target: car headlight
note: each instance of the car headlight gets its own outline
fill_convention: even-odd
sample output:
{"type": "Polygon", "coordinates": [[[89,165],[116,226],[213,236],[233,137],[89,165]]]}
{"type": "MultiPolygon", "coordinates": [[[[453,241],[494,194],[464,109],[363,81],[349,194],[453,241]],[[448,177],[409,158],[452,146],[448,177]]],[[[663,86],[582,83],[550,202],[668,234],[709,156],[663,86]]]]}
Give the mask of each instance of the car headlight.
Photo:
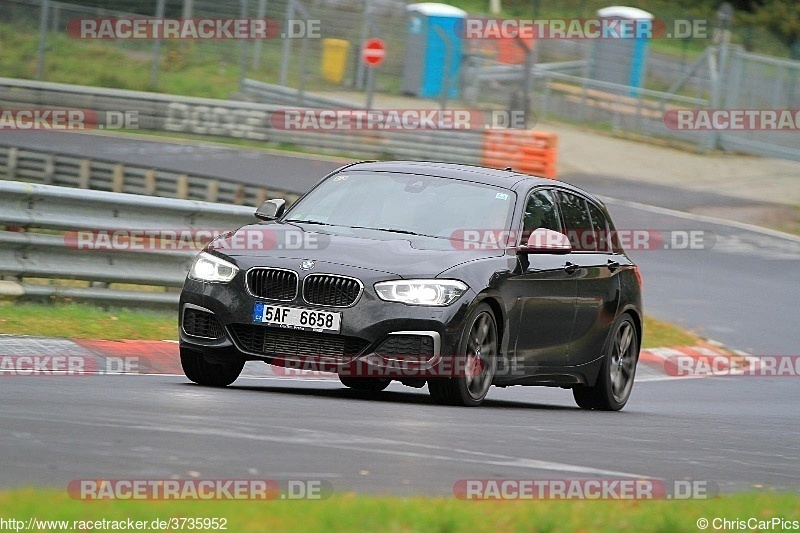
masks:
{"type": "Polygon", "coordinates": [[[374,285],[377,294],[382,300],[414,305],[435,306],[447,306],[457,300],[469,287],[464,283],[456,280],[429,280],[422,279],[418,280],[399,280],[380,282],[374,285]]]}
{"type": "Polygon", "coordinates": [[[205,252],[201,252],[197,256],[189,271],[189,277],[195,280],[209,282],[229,282],[234,278],[239,269],[231,263],[215,256],[205,252]]]}

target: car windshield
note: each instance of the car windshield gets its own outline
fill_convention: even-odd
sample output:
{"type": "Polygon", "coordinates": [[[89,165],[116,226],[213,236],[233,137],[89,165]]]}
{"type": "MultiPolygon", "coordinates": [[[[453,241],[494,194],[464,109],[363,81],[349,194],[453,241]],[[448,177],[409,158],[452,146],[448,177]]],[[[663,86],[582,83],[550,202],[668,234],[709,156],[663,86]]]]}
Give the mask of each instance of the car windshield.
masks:
{"type": "Polygon", "coordinates": [[[336,227],[383,230],[400,233],[449,238],[458,230],[471,229],[504,229],[508,227],[516,195],[507,189],[453,179],[418,175],[377,172],[342,172],[329,178],[291,208],[283,220],[287,222],[306,223],[336,227]]]}

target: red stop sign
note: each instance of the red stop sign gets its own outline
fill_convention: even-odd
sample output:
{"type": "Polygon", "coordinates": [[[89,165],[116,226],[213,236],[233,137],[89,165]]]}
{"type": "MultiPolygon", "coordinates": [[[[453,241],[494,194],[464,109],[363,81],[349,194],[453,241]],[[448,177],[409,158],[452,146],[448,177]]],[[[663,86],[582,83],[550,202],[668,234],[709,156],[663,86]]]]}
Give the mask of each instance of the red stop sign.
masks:
{"type": "Polygon", "coordinates": [[[366,41],[362,50],[362,59],[366,66],[373,67],[379,66],[383,62],[385,55],[385,44],[380,38],[371,38],[366,41]]]}

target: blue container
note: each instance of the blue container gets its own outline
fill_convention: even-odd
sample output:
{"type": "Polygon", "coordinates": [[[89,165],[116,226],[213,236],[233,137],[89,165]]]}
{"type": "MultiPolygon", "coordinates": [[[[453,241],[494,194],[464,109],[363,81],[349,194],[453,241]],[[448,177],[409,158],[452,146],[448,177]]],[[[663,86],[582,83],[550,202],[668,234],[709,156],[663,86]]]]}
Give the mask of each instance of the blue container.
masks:
{"type": "Polygon", "coordinates": [[[407,5],[407,35],[402,89],[404,93],[425,98],[438,98],[447,87],[447,97],[458,97],[459,91],[462,50],[461,22],[468,14],[459,8],[439,3],[420,3],[407,5]]]}

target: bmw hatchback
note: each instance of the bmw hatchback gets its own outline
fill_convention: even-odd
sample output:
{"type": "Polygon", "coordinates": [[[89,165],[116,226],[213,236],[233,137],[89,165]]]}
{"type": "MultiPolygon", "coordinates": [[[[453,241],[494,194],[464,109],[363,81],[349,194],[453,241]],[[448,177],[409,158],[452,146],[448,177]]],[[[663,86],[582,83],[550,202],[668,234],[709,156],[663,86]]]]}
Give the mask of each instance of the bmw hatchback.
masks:
{"type": "Polygon", "coordinates": [[[602,201],[567,183],[507,171],[443,163],[393,161],[352,163],[328,175],[288,209],[282,199],[265,201],[254,213],[258,221],[219,237],[195,258],[180,298],[180,357],[187,378],[201,385],[227,386],[237,379],[246,361],[260,361],[281,367],[335,372],[346,387],[379,392],[394,380],[412,387],[427,387],[434,402],[477,407],[492,386],[537,385],[570,389],[580,408],[619,411],[627,402],[633,385],[642,334],[641,281],[637,269],[616,240],[614,226],[602,201]]]}

